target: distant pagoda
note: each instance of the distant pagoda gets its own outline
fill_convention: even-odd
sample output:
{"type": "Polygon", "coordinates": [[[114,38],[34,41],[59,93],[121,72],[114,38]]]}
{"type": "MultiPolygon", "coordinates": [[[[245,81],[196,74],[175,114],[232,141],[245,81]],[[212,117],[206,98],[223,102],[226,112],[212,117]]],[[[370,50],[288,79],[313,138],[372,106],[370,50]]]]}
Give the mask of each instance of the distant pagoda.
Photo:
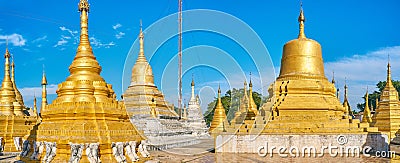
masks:
{"type": "Polygon", "coordinates": [[[153,74],[152,69],[146,58],[144,54],[144,35],[141,27],[140,29],[139,38],[140,47],[137,59],[135,64],[132,69],[131,83],[128,88],[123,95],[123,99],[128,112],[129,116],[140,117],[142,116],[145,117],[151,116],[151,105],[155,103],[155,113],[156,117],[178,118],[178,114],[174,111],[172,106],[165,101],[164,96],[154,83],[154,78],[153,74]]]}
{"type": "Polygon", "coordinates": [[[218,91],[218,96],[216,105],[215,105],[213,118],[210,124],[209,132],[214,136],[217,135],[222,132],[226,132],[226,127],[227,127],[229,123],[228,123],[225,109],[222,104],[221,97],[221,90],[219,86],[218,91]]]}
{"type": "Polygon", "coordinates": [[[123,94],[123,100],[132,123],[136,126],[139,131],[143,132],[148,139],[149,143],[155,148],[162,149],[170,148],[199,143],[197,135],[191,134],[196,131],[184,122],[185,117],[180,117],[174,110],[173,105],[169,105],[164,96],[154,83],[154,78],[151,66],[144,55],[144,35],[141,26],[139,34],[139,53],[135,63],[132,69],[131,82],[127,89],[123,94]]]}
{"type": "Polygon", "coordinates": [[[198,135],[208,135],[208,129],[206,125],[202,111],[200,107],[200,103],[199,98],[198,96],[195,96],[195,83],[193,78],[192,77],[191,88],[191,95],[190,99],[188,103],[188,106],[185,111],[187,112],[187,116],[185,116],[186,122],[188,126],[192,128],[194,133],[198,135]]]}

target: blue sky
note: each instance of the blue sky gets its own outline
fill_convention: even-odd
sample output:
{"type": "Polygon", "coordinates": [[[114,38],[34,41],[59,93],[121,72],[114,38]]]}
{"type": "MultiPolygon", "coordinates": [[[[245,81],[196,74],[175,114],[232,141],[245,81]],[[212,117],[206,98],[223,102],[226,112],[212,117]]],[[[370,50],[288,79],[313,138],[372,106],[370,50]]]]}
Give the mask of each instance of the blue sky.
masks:
{"type": "MultiPolygon", "coordinates": [[[[316,1],[304,0],[303,5],[306,21],[306,36],[318,41],[322,45],[326,76],[331,79],[332,70],[335,71],[338,87],[343,88],[345,76],[348,80],[350,101],[352,106],[361,101],[361,97],[367,85],[372,89],[377,81],[386,79],[385,74],[387,54],[391,54],[393,77],[397,81],[400,74],[400,66],[395,65],[400,59],[400,28],[399,13],[400,3],[394,0],[390,1],[346,1],[342,0],[334,1],[316,1]]],[[[56,85],[65,80],[69,73],[68,68],[75,54],[79,32],[79,14],[77,10],[77,1],[60,1],[42,0],[34,1],[16,0],[10,1],[0,0],[0,49],[5,49],[5,37],[9,37],[9,49],[14,55],[16,66],[16,77],[17,85],[23,94],[27,105],[32,105],[33,94],[40,95],[40,88],[42,65],[45,66],[49,87],[50,101],[55,98],[56,85]]],[[[177,12],[177,2],[173,0],[156,1],[152,0],[142,1],[88,1],[91,5],[89,19],[89,33],[96,57],[103,68],[102,75],[107,82],[112,84],[119,97],[123,91],[121,78],[123,72],[125,60],[138,34],[139,22],[141,18],[145,29],[162,18],[177,12]]],[[[231,15],[244,22],[256,32],[267,48],[278,74],[283,45],[288,41],[297,37],[298,31],[297,17],[299,12],[299,2],[286,0],[276,1],[234,1],[222,0],[218,1],[206,0],[199,1],[187,0],[183,4],[183,10],[202,9],[217,10],[231,15]]],[[[231,40],[212,33],[202,32],[189,32],[184,34],[184,50],[197,45],[207,45],[224,50],[235,60],[239,60],[243,73],[247,75],[251,72],[258,71],[249,57],[241,57],[244,52],[231,40]]],[[[200,91],[205,103],[212,99],[214,92],[220,83],[224,92],[230,87],[224,84],[225,79],[218,70],[205,66],[200,66],[189,70],[185,74],[183,84],[183,91],[185,96],[189,95],[191,74],[194,74],[198,86],[196,92],[200,91]]],[[[176,36],[160,47],[156,54],[145,54],[155,56],[150,62],[153,68],[156,85],[161,88],[165,68],[176,53],[176,36]]],[[[256,90],[268,87],[269,83],[257,84],[257,75],[253,75],[256,90]]],[[[175,94],[166,93],[167,100],[174,100],[175,94]]],[[[220,64],[229,67],[231,63],[220,60],[220,64]]],[[[212,58],[216,56],[199,55],[198,58],[212,58]]],[[[238,83],[229,85],[235,87],[245,79],[237,79],[238,83]]],[[[162,92],[168,92],[169,87],[163,85],[162,92]]],[[[204,51],[204,53],[214,53],[216,51],[204,51]]],[[[236,76],[231,71],[227,75],[236,76]]],[[[197,50],[193,53],[203,53],[202,51],[197,50]]],[[[153,40],[145,40],[147,44],[153,40]]],[[[167,80],[172,83],[176,81],[167,80]]]]}

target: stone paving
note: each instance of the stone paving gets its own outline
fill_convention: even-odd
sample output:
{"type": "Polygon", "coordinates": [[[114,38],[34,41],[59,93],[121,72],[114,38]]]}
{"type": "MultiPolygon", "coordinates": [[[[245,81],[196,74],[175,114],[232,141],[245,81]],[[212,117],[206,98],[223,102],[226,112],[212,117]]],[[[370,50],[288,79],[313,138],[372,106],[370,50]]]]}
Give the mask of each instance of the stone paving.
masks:
{"type": "MultiPolygon", "coordinates": [[[[282,158],[275,154],[271,157],[268,155],[265,157],[258,156],[257,154],[244,154],[222,153],[214,153],[213,146],[214,148],[214,141],[211,139],[202,139],[201,143],[184,147],[175,148],[162,151],[150,151],[152,156],[153,160],[146,162],[151,163],[155,162],[168,163],[176,163],[180,162],[185,163],[227,163],[244,163],[279,162],[295,162],[308,163],[327,162],[340,163],[363,162],[391,162],[390,159],[384,158],[372,158],[360,156],[361,157],[332,157],[327,154],[322,157],[307,157],[287,158],[282,158]]],[[[5,155],[0,157],[0,163],[5,162],[14,162],[18,160],[15,156],[5,155]]]]}
{"type": "Polygon", "coordinates": [[[198,163],[215,163],[213,162],[222,163],[240,163],[247,162],[245,163],[272,162],[302,162],[306,163],[321,162],[338,162],[342,163],[359,162],[390,162],[390,159],[384,158],[369,158],[361,156],[359,157],[332,157],[328,154],[322,157],[307,157],[287,158],[282,158],[275,154],[271,158],[268,154],[267,157],[262,157],[256,154],[244,154],[222,153],[214,153],[213,147],[214,147],[213,140],[209,139],[210,140],[202,140],[201,143],[189,146],[171,149],[163,151],[150,151],[155,161],[163,163],[177,162],[198,163]]]}

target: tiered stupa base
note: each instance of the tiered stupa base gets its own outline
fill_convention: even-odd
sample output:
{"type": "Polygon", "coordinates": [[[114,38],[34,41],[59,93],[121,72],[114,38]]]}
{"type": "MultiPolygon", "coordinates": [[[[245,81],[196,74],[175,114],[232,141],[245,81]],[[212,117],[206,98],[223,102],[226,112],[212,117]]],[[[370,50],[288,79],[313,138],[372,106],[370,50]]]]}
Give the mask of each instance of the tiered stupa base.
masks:
{"type": "MultiPolygon", "coordinates": [[[[70,159],[71,153],[71,148],[70,143],[76,144],[99,143],[99,151],[101,162],[114,162],[116,161],[112,152],[112,143],[132,141],[135,141],[138,146],[143,139],[139,133],[130,122],[128,118],[124,119],[122,116],[128,116],[123,114],[124,110],[118,106],[117,102],[111,104],[101,103],[95,103],[78,102],[74,103],[52,104],[47,107],[53,110],[45,110],[46,114],[44,114],[43,121],[39,126],[37,133],[37,141],[56,142],[57,151],[53,162],[65,162],[70,159]],[[65,110],[57,109],[62,107],[65,110]]],[[[81,163],[89,162],[86,155],[85,148],[82,154],[81,163]]],[[[46,150],[43,151],[41,159],[43,159],[46,152],[46,150]]],[[[124,156],[130,161],[128,155],[124,156]]],[[[142,156],[141,159],[145,159],[142,156]]]]}
{"type": "MultiPolygon", "coordinates": [[[[270,111],[265,113],[266,116],[257,115],[253,118],[246,117],[247,113],[243,113],[237,116],[226,129],[226,132],[220,132],[215,137],[216,152],[239,153],[258,153],[258,148],[267,144],[270,149],[273,146],[277,148],[282,147],[288,147],[284,153],[288,153],[289,147],[297,147],[300,149],[307,146],[312,146],[316,148],[316,153],[321,153],[322,146],[327,146],[331,143],[331,146],[356,147],[362,149],[367,145],[373,148],[372,150],[388,151],[388,143],[389,145],[388,135],[378,132],[377,127],[369,127],[369,123],[360,123],[358,119],[349,119],[345,116],[341,119],[337,119],[337,116],[333,115],[329,118],[318,112],[313,111],[307,114],[307,116],[301,116],[306,114],[299,112],[299,114],[291,114],[291,116],[276,116],[272,119],[270,111]],[[338,137],[344,136],[347,141],[345,144],[338,144],[338,137]]],[[[279,153],[276,148],[272,153],[279,153]]],[[[329,152],[327,150],[323,152],[329,152]]]]}

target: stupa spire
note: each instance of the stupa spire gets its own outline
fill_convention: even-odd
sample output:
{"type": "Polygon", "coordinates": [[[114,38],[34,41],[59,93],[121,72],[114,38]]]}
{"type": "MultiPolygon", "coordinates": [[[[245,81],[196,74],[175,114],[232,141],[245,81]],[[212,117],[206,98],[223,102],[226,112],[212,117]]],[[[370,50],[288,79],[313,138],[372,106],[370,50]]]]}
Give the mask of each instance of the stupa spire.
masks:
{"type": "Polygon", "coordinates": [[[306,38],[304,30],[304,26],[305,18],[303,11],[302,4],[302,2],[300,2],[300,14],[298,18],[299,26],[299,33],[298,37],[299,39],[304,38],[306,38]]]}
{"type": "Polygon", "coordinates": [[[14,87],[17,102],[21,103],[20,104],[20,105],[24,105],[23,98],[16,85],[15,76],[15,66],[13,54],[11,54],[11,61],[12,59],[11,66],[11,81],[13,84],[13,89],[14,87]]]}
{"type": "Polygon", "coordinates": [[[80,40],[75,57],[72,63],[69,68],[70,73],[71,75],[66,79],[69,81],[83,80],[104,81],[104,79],[99,75],[102,69],[93,53],[92,48],[90,44],[88,33],[88,20],[89,4],[87,0],[81,0],[78,4],[78,9],[81,13],[80,16],[80,23],[81,27],[80,36],[80,40]]]}
{"type": "Polygon", "coordinates": [[[41,110],[40,112],[43,112],[44,111],[47,104],[47,88],[46,90],[47,83],[47,79],[45,73],[44,66],[43,64],[43,68],[42,81],[41,83],[42,87],[42,95],[41,110]]]}
{"type": "Polygon", "coordinates": [[[194,79],[193,75],[192,75],[191,90],[191,96],[190,100],[191,102],[195,102],[196,100],[194,86],[195,86],[194,79]]]}
{"type": "Polygon", "coordinates": [[[142,28],[142,22],[140,19],[140,30],[138,38],[139,38],[139,51],[137,59],[135,64],[132,70],[131,85],[138,85],[136,84],[143,85],[154,85],[154,79],[152,71],[152,69],[146,58],[144,54],[144,34],[142,28]]]}
{"type": "Polygon", "coordinates": [[[344,100],[347,101],[348,99],[347,92],[348,94],[347,90],[348,92],[348,88],[347,83],[345,78],[344,92],[344,100]]]}
{"type": "Polygon", "coordinates": [[[214,115],[210,126],[209,131],[213,132],[212,131],[217,128],[218,128],[219,131],[222,131],[223,129],[223,124],[226,120],[226,115],[225,110],[222,104],[221,97],[221,90],[219,85],[218,90],[218,97],[216,106],[214,111],[214,115]]]}
{"type": "Polygon", "coordinates": [[[138,62],[147,62],[146,58],[144,54],[144,34],[142,28],[142,20],[140,20],[140,32],[138,38],[139,36],[139,45],[140,47],[138,56],[137,61],[138,62]]]}
{"type": "Polygon", "coordinates": [[[10,56],[11,56],[9,52],[8,48],[7,46],[6,51],[4,55],[5,60],[5,64],[4,75],[5,73],[4,79],[2,84],[2,88],[7,88],[11,89],[12,88],[12,84],[10,76],[10,64],[9,59],[10,61],[10,56]]]}
{"type": "Polygon", "coordinates": [[[88,20],[89,4],[87,0],[80,0],[79,4],[78,5],[78,11],[81,12],[80,22],[81,26],[80,41],[78,50],[82,48],[82,50],[87,50],[91,52],[92,51],[92,47],[91,49],[88,33],[88,20]]]}
{"type": "MultiPolygon", "coordinates": [[[[350,105],[348,101],[348,88],[347,83],[345,78],[344,93],[344,100],[343,105],[345,110],[344,111],[346,115],[352,115],[352,113],[350,105]]],[[[351,116],[350,118],[352,118],[351,116]]]]}
{"type": "Polygon", "coordinates": [[[8,106],[4,107],[2,110],[3,114],[8,115],[13,115],[14,113],[13,102],[17,101],[16,100],[15,91],[13,88],[13,84],[10,77],[10,62],[9,64],[10,54],[8,48],[8,38],[7,41],[6,51],[4,55],[5,60],[4,73],[4,78],[2,82],[2,86],[0,90],[0,101],[6,103],[8,103],[8,106]]]}
{"type": "Polygon", "coordinates": [[[389,85],[389,82],[391,86],[392,84],[391,73],[390,58],[389,54],[388,53],[388,57],[387,72],[387,82],[389,85]]]}
{"type": "Polygon", "coordinates": [[[37,111],[37,103],[36,96],[34,93],[34,104],[33,111],[34,115],[32,116],[38,116],[37,111]]]}
{"type": "Polygon", "coordinates": [[[258,111],[257,109],[257,106],[254,101],[253,96],[253,86],[251,78],[251,72],[250,74],[249,89],[249,111],[255,112],[254,113],[256,116],[258,111]]]}
{"type": "Polygon", "coordinates": [[[368,86],[367,89],[365,97],[365,104],[363,116],[362,121],[363,122],[371,123],[372,122],[371,113],[369,106],[369,102],[367,101],[369,101],[368,86]]]}

